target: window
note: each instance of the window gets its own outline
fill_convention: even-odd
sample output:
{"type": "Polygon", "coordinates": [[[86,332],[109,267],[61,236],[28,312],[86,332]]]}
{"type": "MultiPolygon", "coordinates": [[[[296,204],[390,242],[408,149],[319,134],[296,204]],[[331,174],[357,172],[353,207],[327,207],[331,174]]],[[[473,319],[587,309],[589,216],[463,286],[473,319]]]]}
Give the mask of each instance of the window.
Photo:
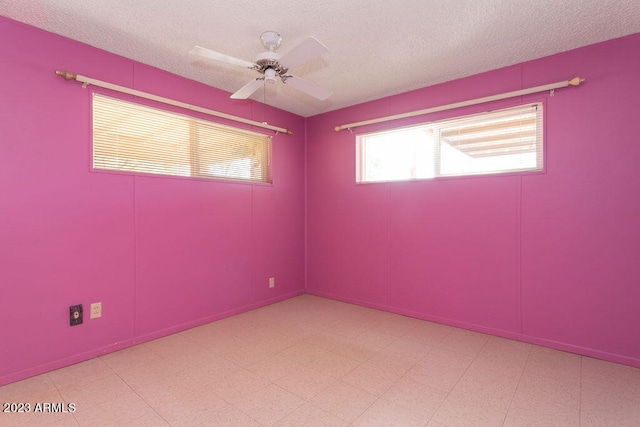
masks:
{"type": "Polygon", "coordinates": [[[543,170],[543,134],[542,130],[543,112],[541,103],[527,105],[382,132],[360,135],[356,138],[357,162],[357,182],[397,181],[452,176],[488,174],[543,170]]]}
{"type": "Polygon", "coordinates": [[[100,95],[93,94],[93,168],[97,169],[204,178],[216,178],[271,183],[271,136],[265,135],[136,104],[100,95]]]}

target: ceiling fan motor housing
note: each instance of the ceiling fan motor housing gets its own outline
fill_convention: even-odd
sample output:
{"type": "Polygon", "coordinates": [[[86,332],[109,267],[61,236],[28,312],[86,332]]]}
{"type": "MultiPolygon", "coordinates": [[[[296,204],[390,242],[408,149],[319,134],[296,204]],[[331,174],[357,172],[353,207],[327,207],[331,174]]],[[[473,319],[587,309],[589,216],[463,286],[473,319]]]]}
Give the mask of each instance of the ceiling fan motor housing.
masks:
{"type": "Polygon", "coordinates": [[[257,55],[254,68],[260,73],[265,75],[265,80],[270,83],[275,83],[275,79],[276,75],[283,77],[287,73],[288,69],[283,67],[279,64],[280,55],[271,51],[263,52],[257,55]]]}

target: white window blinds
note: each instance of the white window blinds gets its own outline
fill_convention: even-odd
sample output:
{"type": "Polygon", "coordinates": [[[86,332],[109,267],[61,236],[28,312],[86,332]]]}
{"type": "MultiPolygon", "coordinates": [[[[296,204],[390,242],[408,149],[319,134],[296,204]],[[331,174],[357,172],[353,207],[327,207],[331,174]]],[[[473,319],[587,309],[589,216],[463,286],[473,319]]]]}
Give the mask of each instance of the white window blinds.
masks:
{"type": "Polygon", "coordinates": [[[108,97],[98,94],[93,94],[93,168],[98,169],[167,175],[251,181],[271,183],[271,137],[266,135],[149,107],[108,97]]]}

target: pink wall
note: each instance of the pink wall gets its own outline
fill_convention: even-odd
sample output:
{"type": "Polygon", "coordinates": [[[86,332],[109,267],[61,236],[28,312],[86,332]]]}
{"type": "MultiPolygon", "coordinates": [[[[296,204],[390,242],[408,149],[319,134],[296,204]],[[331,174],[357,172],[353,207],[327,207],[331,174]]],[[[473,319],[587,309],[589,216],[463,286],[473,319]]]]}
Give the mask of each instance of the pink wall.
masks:
{"type": "MultiPolygon", "coordinates": [[[[640,159],[640,81],[640,33],[628,37],[313,117],[307,121],[307,289],[310,293],[541,344],[640,367],[640,259],[637,252],[640,241],[640,169],[637,164],[640,159]],[[532,101],[544,101],[546,113],[546,173],[519,175],[441,179],[400,183],[355,184],[355,134],[333,131],[336,125],[440,105],[569,79],[578,75],[588,79],[582,87],[557,90],[554,98],[545,93],[400,121],[402,125],[532,101]]],[[[391,124],[379,124],[357,129],[357,133],[389,128],[391,124]]]]}
{"type": "Polygon", "coordinates": [[[0,378],[0,385],[304,292],[304,149],[305,119],[248,101],[229,101],[229,94],[0,17],[0,133],[0,378]],[[273,185],[255,185],[163,177],[137,176],[90,171],[90,90],[53,75],[58,68],[247,118],[263,120],[294,130],[294,136],[278,135],[273,140],[273,185]],[[68,322],[68,305],[82,303],[87,314],[90,302],[103,303],[103,317],[72,328],[68,322]],[[276,288],[268,289],[268,277],[276,277],[276,288]]]}

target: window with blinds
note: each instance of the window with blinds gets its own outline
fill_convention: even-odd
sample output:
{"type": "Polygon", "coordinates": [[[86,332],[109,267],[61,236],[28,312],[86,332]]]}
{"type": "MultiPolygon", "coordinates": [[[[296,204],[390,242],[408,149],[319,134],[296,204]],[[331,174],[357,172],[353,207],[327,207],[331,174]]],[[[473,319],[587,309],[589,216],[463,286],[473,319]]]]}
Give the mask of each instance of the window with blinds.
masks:
{"type": "Polygon", "coordinates": [[[360,135],[356,139],[357,160],[356,173],[358,182],[396,181],[451,176],[458,176],[543,170],[543,107],[541,103],[526,105],[394,130],[360,135]]]}
{"type": "Polygon", "coordinates": [[[100,95],[93,94],[93,169],[203,178],[249,181],[271,183],[271,136],[219,124],[100,95]]]}

